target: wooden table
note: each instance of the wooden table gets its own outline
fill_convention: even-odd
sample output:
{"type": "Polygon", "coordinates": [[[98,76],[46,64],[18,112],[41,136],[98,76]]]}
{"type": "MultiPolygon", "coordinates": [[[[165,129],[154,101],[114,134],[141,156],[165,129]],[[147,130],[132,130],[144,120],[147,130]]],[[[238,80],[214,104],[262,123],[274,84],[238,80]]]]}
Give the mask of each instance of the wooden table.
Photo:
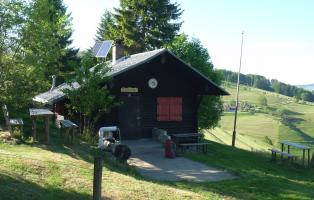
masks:
{"type": "Polygon", "coordinates": [[[303,165],[305,165],[305,153],[307,150],[308,154],[308,166],[310,166],[310,147],[302,145],[297,143],[286,141],[280,141],[281,146],[281,150],[283,153],[284,149],[284,146],[287,145],[288,147],[288,154],[290,154],[290,147],[294,147],[300,149],[304,150],[303,151],[303,165]]]}
{"type": "Polygon", "coordinates": [[[181,134],[171,134],[171,137],[173,141],[177,144],[186,143],[197,142],[195,143],[199,142],[201,135],[200,133],[183,133],[181,134]]]}
{"type": "Polygon", "coordinates": [[[36,134],[37,130],[36,121],[38,118],[43,118],[45,121],[45,127],[46,139],[46,143],[49,144],[49,121],[50,117],[54,115],[55,114],[48,109],[43,109],[31,108],[29,109],[30,115],[30,116],[32,119],[33,138],[35,141],[37,137],[36,134]]]}

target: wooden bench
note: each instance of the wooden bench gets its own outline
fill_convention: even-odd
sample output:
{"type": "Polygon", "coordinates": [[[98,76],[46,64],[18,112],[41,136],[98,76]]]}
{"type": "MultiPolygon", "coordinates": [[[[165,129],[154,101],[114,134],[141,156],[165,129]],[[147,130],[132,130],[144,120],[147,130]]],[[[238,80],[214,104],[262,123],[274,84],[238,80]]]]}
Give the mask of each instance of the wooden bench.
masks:
{"type": "Polygon", "coordinates": [[[24,123],[22,119],[20,118],[10,119],[9,117],[9,113],[6,105],[3,105],[2,108],[4,115],[6,125],[11,135],[12,133],[13,135],[14,127],[18,127],[21,129],[21,133],[23,131],[23,127],[24,123]]]}
{"type": "Polygon", "coordinates": [[[179,144],[179,146],[181,149],[182,154],[184,151],[190,147],[196,147],[196,149],[198,152],[202,151],[203,153],[207,153],[209,143],[199,142],[201,143],[183,143],[179,144]]]}
{"type": "Polygon", "coordinates": [[[182,133],[178,134],[170,134],[171,138],[176,144],[177,145],[185,143],[198,143],[200,141],[201,135],[200,133],[182,133]]]}
{"type": "Polygon", "coordinates": [[[66,139],[66,143],[67,142],[71,144],[73,143],[74,135],[74,131],[77,127],[78,129],[78,125],[69,120],[65,120],[63,115],[57,115],[56,118],[56,125],[60,130],[60,135],[61,137],[66,139]],[[63,134],[63,130],[65,130],[65,137],[63,134]]]}
{"type": "Polygon", "coordinates": [[[288,160],[288,161],[293,162],[293,161],[296,157],[295,155],[285,152],[275,149],[269,149],[272,153],[272,159],[273,161],[277,160],[277,154],[280,154],[281,155],[281,159],[283,159],[283,156],[287,156],[288,160]]]}

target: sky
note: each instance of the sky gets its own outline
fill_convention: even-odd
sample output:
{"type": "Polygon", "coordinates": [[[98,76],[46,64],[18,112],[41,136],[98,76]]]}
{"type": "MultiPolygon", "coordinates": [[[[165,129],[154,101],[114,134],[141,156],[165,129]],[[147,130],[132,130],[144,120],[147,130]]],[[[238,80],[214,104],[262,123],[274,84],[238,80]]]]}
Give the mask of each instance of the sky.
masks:
{"type": "MultiPolygon", "coordinates": [[[[241,72],[245,74],[258,74],[270,79],[275,79],[287,83],[297,85],[314,83],[314,1],[310,0],[176,0],[184,11],[180,21],[184,21],[180,32],[186,33],[191,37],[199,38],[201,42],[208,50],[215,68],[234,71],[238,71],[240,58],[241,36],[242,31],[244,31],[244,38],[242,64],[241,72]]],[[[93,46],[96,31],[100,21],[101,16],[105,9],[111,10],[115,7],[119,7],[119,0],[63,0],[73,19],[73,45],[82,50],[93,46]]]]}

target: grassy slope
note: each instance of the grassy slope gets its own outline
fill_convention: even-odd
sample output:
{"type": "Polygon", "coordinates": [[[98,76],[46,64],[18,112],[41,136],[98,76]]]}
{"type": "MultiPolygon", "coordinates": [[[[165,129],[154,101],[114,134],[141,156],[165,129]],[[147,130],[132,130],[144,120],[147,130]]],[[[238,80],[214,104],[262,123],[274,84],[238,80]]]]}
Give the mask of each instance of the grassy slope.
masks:
{"type": "MultiPolygon", "coordinates": [[[[70,148],[58,145],[56,141],[50,147],[35,145],[12,145],[0,143],[0,199],[24,200],[31,199],[91,199],[92,189],[93,170],[92,159],[89,155],[87,145],[81,143],[70,148]]],[[[180,188],[174,185],[170,185],[166,183],[149,181],[144,179],[132,168],[117,164],[106,159],[103,177],[103,196],[107,197],[106,199],[201,199],[221,199],[221,196],[212,191],[204,191],[200,194],[193,191],[193,189],[180,188]]]]}
{"type": "Polygon", "coordinates": [[[222,167],[233,172],[239,176],[239,179],[216,183],[198,184],[189,187],[194,187],[200,190],[210,188],[217,192],[220,192],[226,195],[230,195],[240,199],[260,199],[264,200],[271,199],[313,199],[314,193],[314,169],[303,168],[302,166],[298,165],[293,166],[283,163],[278,162],[276,163],[270,161],[270,153],[260,153],[247,151],[216,143],[212,143],[210,146],[208,155],[200,154],[189,154],[188,157],[198,161],[222,167]]]}
{"type": "MultiPolygon", "coordinates": [[[[314,194],[314,170],[304,168],[298,165],[294,166],[270,162],[270,155],[236,149],[212,141],[207,154],[199,154],[191,153],[186,156],[193,159],[231,171],[240,178],[232,180],[210,183],[168,182],[150,181],[143,178],[132,168],[117,164],[106,159],[103,177],[103,196],[109,199],[223,199],[311,199],[314,194]]],[[[83,143],[68,148],[55,143],[49,147],[33,145],[12,145],[0,143],[0,199],[10,199],[14,200],[25,199],[91,199],[91,194],[93,169],[92,160],[88,153],[87,146],[83,143]]]]}
{"type": "MultiPolygon", "coordinates": [[[[293,98],[253,88],[242,86],[240,90],[240,94],[239,101],[247,101],[254,104],[258,104],[258,98],[264,94],[267,98],[268,106],[269,106],[275,109],[285,109],[291,111],[289,115],[290,120],[288,124],[282,124],[278,118],[266,113],[267,114],[258,113],[253,115],[240,113],[238,119],[238,124],[237,129],[238,137],[237,146],[241,148],[251,150],[253,146],[253,150],[267,150],[270,146],[265,138],[266,136],[271,139],[273,144],[276,146],[279,140],[287,140],[312,144],[314,141],[314,106],[306,104],[296,103],[293,98]]],[[[223,143],[230,144],[231,142],[231,135],[233,128],[234,113],[228,113],[223,116],[219,127],[211,131],[214,134],[208,137],[212,140],[223,143]]],[[[235,99],[236,89],[233,85],[226,86],[226,90],[232,95],[224,97],[224,101],[231,101],[235,99]]]]}

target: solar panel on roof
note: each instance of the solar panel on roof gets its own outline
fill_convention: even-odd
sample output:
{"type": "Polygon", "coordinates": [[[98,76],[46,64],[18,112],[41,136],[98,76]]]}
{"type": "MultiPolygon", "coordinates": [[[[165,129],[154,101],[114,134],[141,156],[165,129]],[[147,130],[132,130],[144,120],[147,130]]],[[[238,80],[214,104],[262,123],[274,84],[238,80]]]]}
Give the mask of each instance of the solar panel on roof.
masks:
{"type": "Polygon", "coordinates": [[[104,41],[102,44],[102,45],[96,56],[96,57],[100,57],[105,58],[109,52],[111,47],[113,43],[113,41],[104,41]]]}
{"type": "Polygon", "coordinates": [[[98,52],[101,47],[103,42],[101,41],[96,41],[95,44],[91,50],[94,56],[96,56],[98,52]]]}
{"type": "Polygon", "coordinates": [[[96,41],[95,44],[91,50],[94,56],[100,58],[105,58],[108,54],[111,47],[113,43],[113,41],[112,40],[109,40],[105,41],[96,41]]]}

